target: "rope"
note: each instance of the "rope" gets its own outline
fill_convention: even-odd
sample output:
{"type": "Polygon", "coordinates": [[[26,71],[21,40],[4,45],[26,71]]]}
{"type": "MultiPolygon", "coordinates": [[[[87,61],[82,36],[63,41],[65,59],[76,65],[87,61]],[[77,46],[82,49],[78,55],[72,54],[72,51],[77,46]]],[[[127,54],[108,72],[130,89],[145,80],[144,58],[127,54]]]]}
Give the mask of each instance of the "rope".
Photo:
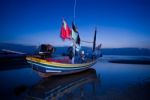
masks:
{"type": "Polygon", "coordinates": [[[88,43],[94,43],[92,42],[81,40],[81,42],[88,43]]]}
{"type": "MultiPolygon", "coordinates": [[[[75,17],[76,13],[76,0],[74,0],[74,25],[75,23],[75,19],[76,15],[75,17]]],[[[92,42],[81,40],[81,42],[88,43],[94,43],[92,42]]]]}
{"type": "Polygon", "coordinates": [[[75,22],[75,16],[76,12],[75,14],[76,8],[76,0],[75,0],[74,5],[74,24],[75,22]]]}

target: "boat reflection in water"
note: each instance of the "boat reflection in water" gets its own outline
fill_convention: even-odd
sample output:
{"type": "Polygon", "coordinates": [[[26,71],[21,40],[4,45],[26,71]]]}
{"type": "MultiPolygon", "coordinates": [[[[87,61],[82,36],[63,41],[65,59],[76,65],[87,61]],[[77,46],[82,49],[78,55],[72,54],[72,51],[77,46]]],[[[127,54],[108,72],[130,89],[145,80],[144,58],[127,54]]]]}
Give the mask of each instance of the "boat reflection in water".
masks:
{"type": "Polygon", "coordinates": [[[48,78],[46,78],[40,81],[38,84],[34,85],[28,93],[28,94],[27,98],[30,99],[72,99],[70,98],[78,99],[90,96],[91,94],[92,96],[94,95],[96,90],[95,86],[99,81],[98,76],[97,78],[96,71],[93,69],[88,69],[88,70],[78,73],[69,75],[59,76],[52,76],[48,78]]]}

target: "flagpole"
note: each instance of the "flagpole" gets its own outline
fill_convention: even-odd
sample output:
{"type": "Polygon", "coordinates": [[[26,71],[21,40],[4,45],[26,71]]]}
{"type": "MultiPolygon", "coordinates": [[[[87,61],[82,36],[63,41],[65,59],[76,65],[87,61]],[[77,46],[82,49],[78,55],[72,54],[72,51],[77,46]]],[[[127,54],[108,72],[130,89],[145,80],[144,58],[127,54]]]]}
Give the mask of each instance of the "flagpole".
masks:
{"type": "Polygon", "coordinates": [[[74,64],[74,63],[75,57],[74,59],[75,55],[75,43],[74,39],[72,39],[73,43],[73,55],[72,60],[72,64],[74,64]]]}
{"type": "Polygon", "coordinates": [[[75,20],[76,10],[76,0],[75,0],[74,5],[74,22],[75,24],[75,20]]]}

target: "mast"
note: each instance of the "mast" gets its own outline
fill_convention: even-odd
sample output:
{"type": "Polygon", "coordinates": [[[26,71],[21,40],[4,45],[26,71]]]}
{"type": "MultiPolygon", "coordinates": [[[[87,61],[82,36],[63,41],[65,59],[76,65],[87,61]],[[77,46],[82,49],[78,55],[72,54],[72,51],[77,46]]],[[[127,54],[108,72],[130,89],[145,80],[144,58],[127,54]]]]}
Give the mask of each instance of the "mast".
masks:
{"type": "Polygon", "coordinates": [[[97,29],[95,28],[94,36],[93,43],[93,54],[95,51],[96,43],[96,39],[97,29]]]}
{"type": "MultiPolygon", "coordinates": [[[[73,15],[74,19],[73,17],[74,22],[73,20],[74,24],[72,23],[73,27],[72,25],[73,32],[74,30],[77,34],[78,33],[75,26],[74,23],[75,25],[75,20],[76,8],[76,0],[74,0],[74,9],[73,13],[74,17],[73,15]]],[[[72,64],[74,64],[75,57],[76,47],[76,41],[73,39],[72,38],[73,43],[73,47],[72,45],[73,51],[72,64]]]]}
{"type": "Polygon", "coordinates": [[[74,23],[75,23],[75,19],[76,15],[75,17],[76,13],[76,0],[74,0],[74,9],[73,13],[74,17],[73,15],[74,19],[74,23]]]}

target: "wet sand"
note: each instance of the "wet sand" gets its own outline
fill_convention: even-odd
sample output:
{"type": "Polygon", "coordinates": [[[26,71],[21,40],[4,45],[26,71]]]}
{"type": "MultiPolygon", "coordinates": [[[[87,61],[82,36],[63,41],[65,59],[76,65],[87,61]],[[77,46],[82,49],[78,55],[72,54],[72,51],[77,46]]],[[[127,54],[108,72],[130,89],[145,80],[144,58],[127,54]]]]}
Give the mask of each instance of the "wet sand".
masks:
{"type": "Polygon", "coordinates": [[[127,64],[139,64],[150,65],[150,60],[109,60],[109,62],[114,63],[127,64]]]}

